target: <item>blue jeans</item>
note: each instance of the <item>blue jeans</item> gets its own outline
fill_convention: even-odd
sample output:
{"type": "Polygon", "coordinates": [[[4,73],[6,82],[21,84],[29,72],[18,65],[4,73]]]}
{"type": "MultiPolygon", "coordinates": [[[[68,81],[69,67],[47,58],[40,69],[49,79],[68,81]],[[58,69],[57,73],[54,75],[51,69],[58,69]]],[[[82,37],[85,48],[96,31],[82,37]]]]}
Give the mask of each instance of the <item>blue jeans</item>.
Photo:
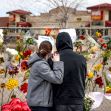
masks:
{"type": "Polygon", "coordinates": [[[51,111],[50,108],[46,107],[40,107],[36,106],[38,107],[30,107],[31,111],[51,111]]]}

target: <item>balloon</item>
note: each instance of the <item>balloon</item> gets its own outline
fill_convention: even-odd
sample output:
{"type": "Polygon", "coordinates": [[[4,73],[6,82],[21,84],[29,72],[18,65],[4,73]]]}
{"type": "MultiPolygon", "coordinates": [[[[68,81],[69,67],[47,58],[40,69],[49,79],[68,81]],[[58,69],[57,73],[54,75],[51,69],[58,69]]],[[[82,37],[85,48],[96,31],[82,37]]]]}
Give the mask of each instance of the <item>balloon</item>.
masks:
{"type": "Polygon", "coordinates": [[[100,92],[91,92],[88,94],[88,98],[89,96],[93,101],[94,99],[94,102],[92,106],[92,109],[98,108],[101,104],[103,100],[104,94],[100,92]]]}

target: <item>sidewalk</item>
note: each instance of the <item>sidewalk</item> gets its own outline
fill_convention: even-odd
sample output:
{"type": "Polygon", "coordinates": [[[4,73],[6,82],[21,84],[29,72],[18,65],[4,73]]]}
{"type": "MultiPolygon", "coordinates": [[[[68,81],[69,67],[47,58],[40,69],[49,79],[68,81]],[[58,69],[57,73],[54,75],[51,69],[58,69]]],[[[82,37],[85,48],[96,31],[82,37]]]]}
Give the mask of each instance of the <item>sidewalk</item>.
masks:
{"type": "Polygon", "coordinates": [[[91,111],[111,111],[111,101],[109,101],[109,100],[104,98],[103,102],[100,107],[94,110],[91,111]]]}

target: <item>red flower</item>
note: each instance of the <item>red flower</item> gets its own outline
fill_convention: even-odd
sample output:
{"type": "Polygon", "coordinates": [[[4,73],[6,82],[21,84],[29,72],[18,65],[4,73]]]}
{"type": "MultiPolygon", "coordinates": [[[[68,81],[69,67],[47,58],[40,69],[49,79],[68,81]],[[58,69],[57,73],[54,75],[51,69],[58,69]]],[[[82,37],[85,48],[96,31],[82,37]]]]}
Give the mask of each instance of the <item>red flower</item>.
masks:
{"type": "Polygon", "coordinates": [[[81,40],[84,40],[85,38],[82,34],[80,37],[81,40]]]}
{"type": "Polygon", "coordinates": [[[19,41],[21,37],[19,36],[17,36],[17,38],[19,41]]]}
{"type": "Polygon", "coordinates": [[[14,98],[14,100],[13,98],[9,104],[6,104],[1,107],[2,111],[31,111],[27,104],[27,102],[23,102],[18,98],[14,98]]]}
{"type": "Polygon", "coordinates": [[[11,111],[10,108],[11,108],[10,104],[4,104],[1,108],[2,111],[11,111]]]}
{"type": "Polygon", "coordinates": [[[16,104],[20,104],[21,102],[22,101],[18,98],[13,98],[10,102],[9,104],[12,106],[14,106],[16,104]]]}
{"type": "Polygon", "coordinates": [[[30,56],[32,52],[31,50],[26,50],[28,51],[23,52],[24,57],[30,56]]]}
{"type": "Polygon", "coordinates": [[[20,103],[13,105],[13,107],[11,109],[11,111],[22,111],[22,108],[21,103],[20,103]]]}
{"type": "Polygon", "coordinates": [[[23,86],[22,84],[20,89],[23,93],[27,93],[28,83],[24,83],[23,86]]]}
{"type": "Polygon", "coordinates": [[[22,109],[22,111],[31,111],[27,104],[27,102],[23,102],[21,103],[22,109]]]}
{"type": "Polygon", "coordinates": [[[49,36],[52,30],[49,28],[48,27],[45,31],[45,35],[48,36],[49,36]]]}
{"type": "Polygon", "coordinates": [[[28,69],[28,66],[27,61],[22,61],[21,66],[21,70],[24,71],[28,69]]]}
{"type": "Polygon", "coordinates": [[[105,44],[102,44],[102,48],[105,49],[107,48],[107,44],[103,43],[105,44]]]}
{"type": "Polygon", "coordinates": [[[97,77],[95,80],[95,83],[99,85],[100,89],[101,87],[102,89],[103,83],[102,77],[98,76],[97,77]]]}
{"type": "Polygon", "coordinates": [[[19,71],[18,67],[14,66],[10,66],[8,70],[8,74],[12,75],[16,74],[15,75],[19,72],[18,69],[19,71]]]}

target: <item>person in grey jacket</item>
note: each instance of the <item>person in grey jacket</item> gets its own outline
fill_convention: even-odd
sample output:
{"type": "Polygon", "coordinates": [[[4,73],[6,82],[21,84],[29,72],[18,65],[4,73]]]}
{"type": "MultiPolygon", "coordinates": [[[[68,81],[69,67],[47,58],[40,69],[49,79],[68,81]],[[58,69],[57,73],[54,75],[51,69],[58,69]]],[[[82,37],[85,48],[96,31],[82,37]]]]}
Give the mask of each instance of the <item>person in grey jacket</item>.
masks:
{"type": "Polygon", "coordinates": [[[53,71],[50,67],[47,61],[51,54],[52,48],[51,42],[45,41],[41,43],[39,49],[38,48],[38,53],[35,53],[33,54],[28,62],[28,66],[30,67],[30,77],[28,83],[28,89],[27,98],[27,102],[32,111],[49,111],[53,104],[53,96],[52,87],[51,83],[57,84],[61,84],[63,82],[64,68],[63,62],[61,61],[60,60],[59,54],[54,54],[52,58],[53,62],[53,71]]]}

